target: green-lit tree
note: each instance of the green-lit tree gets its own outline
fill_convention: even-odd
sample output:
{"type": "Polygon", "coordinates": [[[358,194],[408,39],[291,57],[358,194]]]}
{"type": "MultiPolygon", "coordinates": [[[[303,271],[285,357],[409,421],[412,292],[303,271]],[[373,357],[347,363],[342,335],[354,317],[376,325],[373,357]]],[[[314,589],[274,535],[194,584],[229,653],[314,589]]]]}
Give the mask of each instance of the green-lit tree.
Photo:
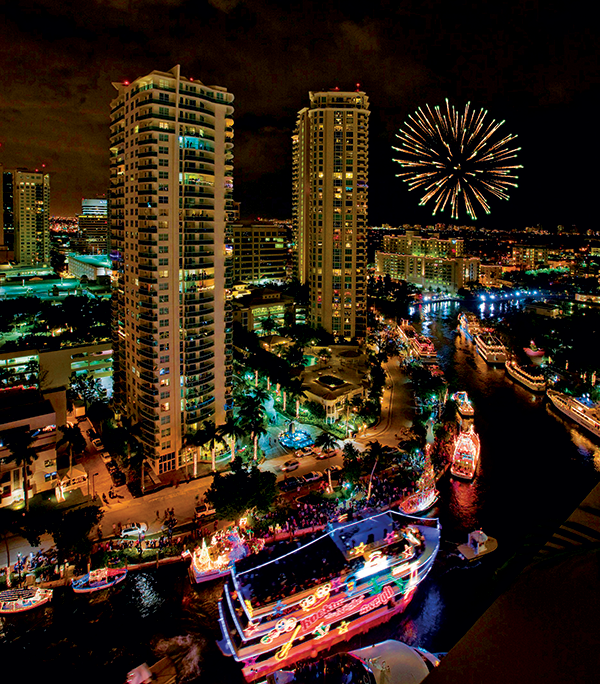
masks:
{"type": "Polygon", "coordinates": [[[235,453],[237,440],[242,438],[246,435],[246,431],[240,424],[238,420],[232,416],[230,416],[225,424],[219,426],[217,431],[218,431],[219,436],[229,441],[229,445],[231,450],[231,461],[235,460],[235,453]]]}
{"type": "Polygon", "coordinates": [[[206,493],[206,499],[215,508],[217,515],[220,519],[237,521],[246,514],[256,511],[265,512],[271,507],[277,496],[276,483],[276,476],[273,472],[262,471],[254,464],[244,465],[241,459],[235,459],[231,465],[231,472],[226,474],[216,472],[213,477],[213,481],[206,493]]]}

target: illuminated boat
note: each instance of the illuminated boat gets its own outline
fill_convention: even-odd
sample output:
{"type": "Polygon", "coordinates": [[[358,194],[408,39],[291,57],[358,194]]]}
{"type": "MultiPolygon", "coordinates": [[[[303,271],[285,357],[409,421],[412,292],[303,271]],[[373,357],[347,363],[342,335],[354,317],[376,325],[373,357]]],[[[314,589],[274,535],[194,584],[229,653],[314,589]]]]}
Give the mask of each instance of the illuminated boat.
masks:
{"type": "Polygon", "coordinates": [[[518,382],[533,392],[545,392],[547,385],[545,378],[541,372],[537,368],[520,366],[514,359],[505,361],[505,367],[507,374],[511,376],[514,380],[518,382]]]}
{"type": "Polygon", "coordinates": [[[462,333],[468,340],[473,340],[475,335],[488,329],[483,326],[482,322],[477,315],[471,312],[461,312],[458,316],[458,331],[462,333]]]}
{"type": "Polygon", "coordinates": [[[474,416],[474,408],[468,395],[464,390],[460,392],[455,392],[452,396],[452,398],[456,403],[459,414],[464,417],[470,418],[474,416]]]}
{"type": "Polygon", "coordinates": [[[526,354],[531,357],[543,357],[546,352],[542,349],[538,348],[532,340],[529,347],[523,348],[526,354]]]}
{"type": "Polygon", "coordinates": [[[223,653],[243,663],[243,675],[249,683],[309,657],[314,658],[317,653],[387,621],[394,615],[403,612],[432,566],[439,548],[440,526],[437,519],[419,519],[388,510],[354,523],[330,523],[327,533],[299,546],[297,541],[278,545],[237,563],[224,587],[219,604],[219,621],[222,637],[218,643],[223,653]]]}
{"type": "Polygon", "coordinates": [[[219,531],[212,537],[210,547],[204,538],[201,546],[196,548],[192,554],[184,551],[184,555],[191,555],[191,562],[189,570],[190,578],[194,583],[202,583],[228,576],[235,561],[245,557],[249,552],[249,547],[237,528],[232,531],[219,531]]]}
{"type": "Polygon", "coordinates": [[[466,432],[460,432],[456,438],[455,443],[452,461],[450,469],[452,475],[462,479],[471,480],[474,478],[479,460],[480,452],[480,441],[476,431],[472,428],[466,432]]]}
{"type": "Polygon", "coordinates": [[[24,589],[10,589],[0,592],[0,614],[7,615],[21,613],[41,606],[50,601],[52,597],[52,590],[39,588],[26,588],[24,589]]]}
{"type": "Polygon", "coordinates": [[[89,572],[89,573],[78,578],[72,579],[71,584],[72,588],[75,593],[90,593],[99,591],[113,587],[123,581],[127,575],[127,568],[101,568],[89,572]]]}
{"type": "Polygon", "coordinates": [[[403,499],[399,506],[400,511],[407,515],[415,515],[426,511],[433,506],[439,497],[439,493],[436,487],[436,482],[435,473],[431,459],[432,444],[428,443],[425,449],[425,463],[422,474],[417,482],[414,493],[403,499]]]}
{"type": "Polygon", "coordinates": [[[585,428],[595,436],[600,438],[600,407],[587,399],[582,397],[577,398],[548,388],[547,395],[555,407],[580,425],[585,428]]]}
{"type": "Polygon", "coordinates": [[[402,320],[399,326],[399,334],[401,338],[407,345],[414,356],[425,362],[432,363],[437,360],[437,353],[430,338],[418,333],[413,326],[408,323],[408,321],[402,320]]]}
{"type": "Polygon", "coordinates": [[[475,342],[477,350],[485,361],[490,364],[504,364],[507,358],[506,349],[500,340],[493,334],[486,332],[475,334],[475,342]]]}
{"type": "MultiPolygon", "coordinates": [[[[367,682],[375,684],[418,684],[441,663],[435,655],[421,648],[410,646],[397,640],[387,640],[370,646],[324,658],[310,663],[310,681],[342,682],[346,681],[359,682],[367,682]]],[[[305,663],[300,663],[296,668],[278,671],[271,679],[277,683],[307,682],[305,663]]]]}

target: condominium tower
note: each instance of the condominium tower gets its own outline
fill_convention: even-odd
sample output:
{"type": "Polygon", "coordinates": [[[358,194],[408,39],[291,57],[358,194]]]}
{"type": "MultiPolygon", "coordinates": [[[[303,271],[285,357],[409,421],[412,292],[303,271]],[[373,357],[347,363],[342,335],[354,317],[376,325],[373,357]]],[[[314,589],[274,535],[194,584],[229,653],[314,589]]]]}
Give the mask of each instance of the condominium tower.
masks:
{"type": "Polygon", "coordinates": [[[114,289],[113,323],[115,400],[121,411],[140,426],[141,440],[157,474],[185,466],[191,458],[183,447],[186,432],[197,430],[204,421],[224,423],[230,402],[231,358],[231,315],[226,302],[226,290],[229,285],[226,260],[226,213],[231,202],[232,182],[233,95],[220,87],[203,85],[200,81],[182,77],[178,65],[168,72],[155,71],[130,83],[113,83],[119,95],[111,102],[111,189],[109,206],[114,289]]]}
{"type": "Polygon", "coordinates": [[[293,142],[293,204],[293,212],[296,248],[296,273],[300,281],[309,285],[310,300],[309,323],[314,326],[321,326],[341,338],[364,338],[366,331],[366,245],[368,178],[368,138],[369,102],[364,92],[333,91],[309,93],[310,105],[299,112],[293,142]]]}
{"type": "Polygon", "coordinates": [[[50,204],[50,174],[22,169],[9,170],[0,168],[1,183],[0,190],[0,241],[12,254],[15,261],[20,264],[33,266],[50,264],[50,237],[49,226],[50,204]]]}

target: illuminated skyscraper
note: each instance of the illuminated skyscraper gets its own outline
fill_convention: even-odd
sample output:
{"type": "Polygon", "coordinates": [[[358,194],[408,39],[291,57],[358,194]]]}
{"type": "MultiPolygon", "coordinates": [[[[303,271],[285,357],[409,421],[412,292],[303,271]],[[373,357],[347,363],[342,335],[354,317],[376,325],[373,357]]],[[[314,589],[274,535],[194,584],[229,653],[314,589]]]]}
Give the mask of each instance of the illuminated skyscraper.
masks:
{"type": "Polygon", "coordinates": [[[368,134],[369,108],[368,99],[364,92],[310,92],[310,107],[300,110],[293,140],[294,162],[293,191],[296,252],[296,273],[301,282],[309,284],[310,300],[309,323],[314,326],[321,326],[343,339],[364,338],[366,331],[366,245],[368,178],[368,134]]]}
{"type": "Polygon", "coordinates": [[[49,227],[50,205],[50,179],[49,174],[35,171],[2,169],[2,186],[0,190],[0,201],[2,212],[0,219],[0,235],[2,242],[14,256],[16,262],[25,265],[44,265],[50,263],[50,238],[49,227]]]}
{"type": "Polygon", "coordinates": [[[78,217],[79,221],[80,241],[81,251],[88,254],[106,254],[108,247],[108,230],[107,199],[103,198],[97,198],[95,199],[82,199],[82,214],[78,217]]]}
{"type": "Polygon", "coordinates": [[[158,473],[185,466],[191,457],[182,447],[186,432],[198,429],[204,421],[223,423],[227,416],[232,371],[231,342],[231,315],[225,297],[229,283],[226,262],[226,213],[231,203],[232,181],[233,95],[221,88],[182,77],[178,65],[168,72],[153,72],[130,83],[114,83],[119,95],[111,102],[111,193],[109,205],[114,287],[114,363],[115,399],[122,412],[140,425],[143,444],[158,473]]]}

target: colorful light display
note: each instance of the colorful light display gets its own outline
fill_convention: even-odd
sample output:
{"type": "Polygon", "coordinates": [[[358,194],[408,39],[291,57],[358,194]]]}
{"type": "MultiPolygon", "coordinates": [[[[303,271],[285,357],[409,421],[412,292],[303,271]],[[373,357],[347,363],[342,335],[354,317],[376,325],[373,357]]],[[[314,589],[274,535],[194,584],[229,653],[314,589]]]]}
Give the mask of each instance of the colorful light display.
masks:
{"type": "Polygon", "coordinates": [[[509,188],[517,187],[515,171],[523,167],[514,163],[520,148],[511,146],[517,136],[511,134],[503,136],[498,132],[504,122],[490,119],[486,110],[475,110],[468,102],[462,114],[446,99],[444,107],[426,105],[420,108],[405,121],[398,134],[401,146],[392,148],[400,155],[393,160],[400,164],[404,171],[396,175],[409,185],[409,190],[419,190],[424,192],[419,204],[423,206],[432,200],[434,204],[433,215],[450,207],[452,218],[458,219],[461,203],[471,219],[476,219],[475,205],[479,204],[488,215],[491,211],[486,194],[507,201],[509,188]]]}

